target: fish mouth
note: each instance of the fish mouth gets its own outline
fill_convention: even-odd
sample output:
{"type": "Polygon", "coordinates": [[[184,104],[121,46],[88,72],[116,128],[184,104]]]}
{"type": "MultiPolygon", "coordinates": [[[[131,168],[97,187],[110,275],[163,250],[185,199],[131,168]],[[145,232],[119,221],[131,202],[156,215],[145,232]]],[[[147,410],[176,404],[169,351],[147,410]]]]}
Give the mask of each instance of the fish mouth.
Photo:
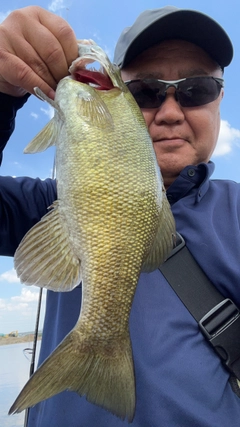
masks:
{"type": "Polygon", "coordinates": [[[87,68],[80,68],[82,69],[75,70],[71,75],[73,79],[79,82],[90,85],[91,86],[98,90],[110,90],[114,88],[113,84],[109,76],[102,72],[98,71],[90,70],[85,69],[87,68]]]}
{"type": "Polygon", "coordinates": [[[119,67],[115,64],[112,64],[104,51],[92,40],[78,40],[78,50],[79,56],[74,60],[69,69],[71,78],[79,82],[92,86],[98,90],[107,91],[118,88],[123,92],[127,92],[128,90],[126,86],[122,80],[119,67]],[[94,63],[96,62],[101,65],[99,70],[86,68],[88,65],[94,63]]]}

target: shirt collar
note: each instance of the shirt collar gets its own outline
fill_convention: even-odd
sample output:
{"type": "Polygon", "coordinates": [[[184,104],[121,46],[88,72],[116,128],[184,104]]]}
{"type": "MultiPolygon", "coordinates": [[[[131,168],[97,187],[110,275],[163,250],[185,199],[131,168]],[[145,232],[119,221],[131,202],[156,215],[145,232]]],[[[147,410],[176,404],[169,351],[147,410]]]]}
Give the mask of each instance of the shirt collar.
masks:
{"type": "Polygon", "coordinates": [[[207,163],[200,163],[198,166],[190,165],[184,168],[176,179],[169,187],[167,191],[167,196],[170,204],[174,203],[185,196],[194,188],[199,190],[196,193],[196,201],[200,202],[201,198],[205,195],[208,189],[209,185],[209,179],[213,172],[215,168],[214,162],[210,161],[207,163]]]}

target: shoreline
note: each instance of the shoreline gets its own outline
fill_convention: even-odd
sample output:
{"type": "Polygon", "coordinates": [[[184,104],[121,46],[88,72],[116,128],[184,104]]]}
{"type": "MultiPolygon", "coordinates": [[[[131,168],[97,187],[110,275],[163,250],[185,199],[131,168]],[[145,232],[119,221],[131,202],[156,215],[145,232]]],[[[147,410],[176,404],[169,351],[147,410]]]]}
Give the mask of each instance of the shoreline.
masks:
{"type": "MultiPolygon", "coordinates": [[[[29,334],[27,335],[15,337],[0,337],[0,346],[4,345],[8,345],[21,343],[28,342],[33,342],[34,338],[34,334],[29,334]]],[[[38,340],[41,340],[42,336],[40,334],[38,337],[38,340]]]]}

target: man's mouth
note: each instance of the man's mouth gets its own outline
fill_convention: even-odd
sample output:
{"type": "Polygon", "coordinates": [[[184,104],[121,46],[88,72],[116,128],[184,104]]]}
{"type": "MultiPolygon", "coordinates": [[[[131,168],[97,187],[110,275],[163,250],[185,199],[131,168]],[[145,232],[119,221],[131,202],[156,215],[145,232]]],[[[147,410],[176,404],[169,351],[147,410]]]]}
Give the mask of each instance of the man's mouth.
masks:
{"type": "Polygon", "coordinates": [[[170,143],[174,143],[188,141],[184,138],[179,136],[167,137],[162,137],[162,136],[158,138],[153,138],[153,143],[155,142],[159,142],[159,143],[163,142],[168,143],[168,142],[170,143]]]}

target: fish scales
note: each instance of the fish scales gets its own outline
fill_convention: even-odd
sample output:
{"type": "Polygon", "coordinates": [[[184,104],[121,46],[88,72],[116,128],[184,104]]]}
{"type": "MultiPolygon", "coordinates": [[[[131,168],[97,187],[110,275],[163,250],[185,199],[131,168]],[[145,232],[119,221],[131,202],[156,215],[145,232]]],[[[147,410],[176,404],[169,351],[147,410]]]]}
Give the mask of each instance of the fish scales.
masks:
{"type": "MultiPolygon", "coordinates": [[[[56,291],[68,291],[74,288],[82,278],[82,303],[79,319],[75,327],[30,379],[10,409],[10,413],[18,412],[66,389],[75,391],[123,419],[127,417],[130,423],[134,416],[135,400],[135,379],[128,323],[132,303],[140,272],[154,270],[164,261],[171,249],[175,230],[174,221],[166,197],[161,176],[150,137],[142,114],[130,93],[121,79],[119,70],[111,64],[104,52],[95,44],[82,42],[80,46],[80,58],[71,66],[72,77],[63,78],[58,85],[55,100],[51,101],[37,89],[37,94],[54,106],[56,115],[41,133],[26,147],[26,152],[36,152],[56,143],[56,171],[58,200],[54,202],[49,213],[27,233],[15,254],[15,266],[21,281],[29,285],[34,284],[56,291]],[[100,80],[111,86],[105,91],[74,79],[91,60],[98,60],[106,70],[100,80]],[[111,80],[110,84],[106,79],[106,72],[111,80]]],[[[92,72],[91,78],[98,80],[98,73],[92,72]]]]}
{"type": "MultiPolygon", "coordinates": [[[[109,298],[109,307],[112,315],[110,319],[106,310],[107,318],[103,321],[112,321],[112,328],[119,322],[119,304],[126,324],[131,305],[120,304],[124,294],[130,295],[130,286],[132,290],[132,298],[135,288],[144,253],[152,241],[152,236],[156,229],[161,203],[158,173],[154,159],[147,143],[139,145],[139,140],[147,142],[153,147],[141,116],[142,128],[138,120],[136,130],[134,130],[135,120],[129,119],[128,113],[122,114],[122,120],[119,124],[118,117],[121,110],[126,111],[126,97],[117,89],[102,95],[102,99],[106,102],[111,113],[114,125],[113,129],[108,130],[95,128],[92,123],[84,126],[88,145],[80,144],[79,138],[84,141],[84,137],[81,123],[79,119],[78,111],[73,112],[69,110],[69,125],[59,145],[59,152],[60,158],[56,159],[57,170],[62,179],[58,181],[58,190],[59,198],[64,201],[66,211],[71,211],[76,218],[76,227],[69,226],[69,231],[73,230],[73,238],[79,247],[79,254],[83,267],[82,274],[84,286],[86,290],[86,305],[83,302],[82,321],[86,311],[90,313],[90,319],[86,318],[86,323],[97,325],[105,314],[98,309],[106,305],[106,292],[109,287],[113,298],[109,298]],[[71,181],[69,177],[69,167],[61,167],[66,157],[73,170],[80,171],[78,177],[71,173],[71,181]],[[134,247],[142,249],[136,252],[134,265],[132,262],[134,247]],[[122,121],[124,126],[124,136],[122,134],[122,121]],[[135,279],[129,283],[131,276],[135,279]],[[128,141],[123,137],[128,135],[128,141]],[[152,212],[148,212],[151,205],[152,212]],[[150,202],[151,195],[153,203],[150,202]]],[[[70,93],[68,104],[74,103],[77,92],[70,93]]],[[[73,80],[73,84],[80,84],[73,80]]]]}

